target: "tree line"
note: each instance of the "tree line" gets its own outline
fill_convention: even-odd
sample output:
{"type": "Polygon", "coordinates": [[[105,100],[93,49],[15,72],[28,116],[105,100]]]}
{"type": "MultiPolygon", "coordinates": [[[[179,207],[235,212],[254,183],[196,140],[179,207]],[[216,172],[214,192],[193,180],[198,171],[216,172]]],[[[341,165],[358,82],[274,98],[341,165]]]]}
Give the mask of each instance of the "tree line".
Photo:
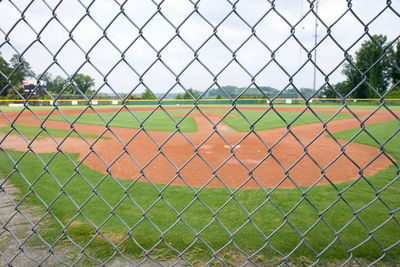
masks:
{"type": "MultiPolygon", "coordinates": [[[[343,66],[342,73],[346,79],[333,85],[328,85],[324,88],[315,94],[314,90],[307,88],[300,88],[300,92],[304,97],[308,98],[314,95],[314,97],[339,98],[347,96],[353,98],[379,98],[380,95],[386,95],[386,98],[400,98],[400,41],[393,45],[389,43],[385,35],[373,35],[371,40],[367,40],[362,43],[360,48],[356,51],[354,57],[348,54],[347,61],[343,66]]],[[[223,97],[224,93],[218,88],[212,89],[207,93],[208,97],[212,96],[218,99],[226,97],[231,98],[237,96],[238,92],[242,92],[246,88],[239,88],[235,86],[223,86],[223,91],[230,95],[223,97]]],[[[267,96],[272,97],[279,93],[279,90],[265,86],[257,88],[249,88],[243,96],[244,98],[258,97],[262,96],[260,89],[267,96]]],[[[201,93],[190,88],[183,94],[179,94],[174,97],[177,99],[188,99],[197,98],[201,93]]],[[[295,96],[300,97],[295,89],[290,88],[281,93],[281,97],[286,97],[295,96]]],[[[154,99],[156,98],[150,91],[146,89],[141,96],[136,98],[149,99],[154,99]]]]}
{"type": "MultiPolygon", "coordinates": [[[[189,88],[182,94],[177,94],[175,97],[175,99],[179,100],[184,99],[195,99],[199,97],[200,96],[200,92],[196,91],[191,88],[189,88]]],[[[146,88],[140,96],[135,94],[130,94],[129,98],[127,99],[138,99],[153,100],[158,98],[150,91],[150,90],[146,88]]]]}
{"type": "MultiPolygon", "coordinates": [[[[32,69],[29,62],[28,62],[16,54],[12,56],[9,62],[0,54],[0,97],[4,97],[13,99],[18,98],[17,90],[22,96],[24,93],[24,89],[22,86],[22,81],[29,78],[36,79],[37,76],[32,69]]],[[[90,89],[94,87],[95,83],[94,79],[88,75],[80,73],[75,74],[71,79],[66,79],[59,75],[53,78],[51,74],[45,73],[40,79],[45,85],[46,91],[55,95],[61,94],[68,95],[76,95],[85,94],[89,95],[94,92],[90,89]]]]}
{"type": "Polygon", "coordinates": [[[335,98],[348,96],[354,98],[377,98],[381,95],[388,93],[387,98],[400,98],[400,89],[399,85],[400,79],[400,41],[394,45],[388,44],[386,35],[374,35],[371,40],[364,41],[361,45],[360,49],[355,52],[355,57],[348,55],[348,62],[343,65],[342,73],[347,79],[332,86],[326,86],[322,92],[323,95],[328,98],[335,98]]]}
{"type": "Polygon", "coordinates": [[[15,93],[12,87],[16,88],[17,90],[21,90],[21,83],[24,79],[32,77],[35,75],[31,68],[29,63],[24,61],[21,62],[18,55],[13,55],[8,63],[3,57],[0,53],[0,96],[3,97],[9,96],[13,96],[15,93]]]}
{"type": "MultiPolygon", "coordinates": [[[[346,97],[359,98],[376,98],[387,93],[387,98],[400,98],[400,41],[395,44],[388,43],[386,35],[373,35],[371,39],[363,42],[360,48],[356,51],[354,56],[348,55],[342,70],[345,80],[332,85],[325,86],[316,96],[330,98],[346,97]]],[[[0,54],[0,97],[13,98],[18,97],[15,91],[18,90],[22,95],[24,92],[21,84],[24,79],[36,77],[29,63],[20,56],[16,55],[12,56],[9,62],[0,54]]],[[[89,95],[93,93],[92,89],[95,84],[94,79],[88,75],[80,73],[73,75],[69,80],[59,76],[53,77],[47,73],[41,76],[41,80],[47,82],[46,91],[53,94],[76,95],[84,94],[89,95]]],[[[182,94],[176,94],[175,99],[191,99],[196,98],[202,93],[190,88],[182,94]]],[[[129,95],[129,99],[156,99],[156,96],[147,88],[140,96],[133,94],[129,95]]],[[[248,89],[249,93],[256,92],[261,89],[264,93],[274,93],[275,89],[268,87],[263,87],[257,90],[253,88],[248,89]]],[[[219,89],[212,89],[211,91],[216,94],[215,98],[219,99],[223,97],[219,89]]],[[[239,88],[231,86],[226,86],[223,91],[235,92],[239,88]]],[[[245,96],[251,98],[251,94],[245,96]]],[[[292,89],[286,89],[285,92],[292,89]]]]}

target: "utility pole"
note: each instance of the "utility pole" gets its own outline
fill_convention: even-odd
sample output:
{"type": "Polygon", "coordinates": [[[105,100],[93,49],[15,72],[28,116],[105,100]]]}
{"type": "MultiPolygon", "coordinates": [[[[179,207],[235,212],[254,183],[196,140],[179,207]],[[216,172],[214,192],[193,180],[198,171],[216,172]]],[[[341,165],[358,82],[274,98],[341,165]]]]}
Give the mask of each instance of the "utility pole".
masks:
{"type": "Polygon", "coordinates": [[[316,76],[317,66],[316,68],[317,60],[317,48],[316,48],[318,40],[318,29],[317,31],[318,23],[318,17],[317,19],[318,10],[319,0],[316,0],[315,13],[315,24],[314,41],[314,68],[313,83],[313,87],[314,93],[316,90],[316,76]]]}

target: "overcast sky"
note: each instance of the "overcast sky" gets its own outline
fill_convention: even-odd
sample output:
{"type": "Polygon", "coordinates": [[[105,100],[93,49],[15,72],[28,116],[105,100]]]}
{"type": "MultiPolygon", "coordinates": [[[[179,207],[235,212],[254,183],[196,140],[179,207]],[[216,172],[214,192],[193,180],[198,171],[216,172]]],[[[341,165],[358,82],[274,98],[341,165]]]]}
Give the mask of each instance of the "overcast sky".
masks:
{"type": "MultiPolygon", "coordinates": [[[[156,93],[166,92],[176,83],[176,76],[186,69],[178,78],[184,87],[204,90],[210,87],[215,79],[212,74],[217,75],[218,85],[250,86],[253,75],[257,85],[282,89],[289,84],[289,76],[274,62],[263,68],[273,56],[290,76],[296,73],[292,82],[299,87],[313,88],[313,66],[310,62],[298,72],[299,68],[308,60],[307,53],[314,45],[315,16],[310,10],[310,3],[305,0],[275,0],[275,10],[271,10],[271,3],[266,0],[240,0],[235,6],[236,13],[231,13],[228,18],[224,19],[234,8],[227,0],[201,0],[198,4],[198,11],[203,17],[194,12],[196,6],[188,0],[165,0],[159,6],[161,12],[157,14],[157,5],[149,0],[129,0],[123,7],[124,13],[117,16],[121,10],[119,3],[124,1],[97,0],[92,3],[86,0],[74,1],[37,0],[33,1],[14,0],[15,7],[10,1],[2,0],[0,4],[0,52],[8,60],[16,51],[21,52],[37,74],[43,73],[53,62],[53,55],[61,67],[54,65],[47,71],[54,76],[59,75],[66,77],[65,72],[70,75],[78,71],[96,78],[96,90],[102,86],[101,92],[111,92],[103,82],[105,75],[109,85],[117,92],[129,92],[140,82],[139,73],[147,86],[156,93]],[[295,38],[303,44],[303,49],[293,36],[285,44],[280,46],[290,35],[291,25],[295,26],[304,15],[305,17],[294,29],[295,38]],[[233,61],[221,74],[220,71],[234,58],[231,51],[235,51],[236,58],[242,67],[233,61]],[[171,69],[169,70],[159,61],[147,70],[157,59],[159,49],[161,60],[171,69]],[[167,45],[177,32],[171,24],[179,28],[179,34],[186,44],[177,36],[167,45]],[[252,28],[263,44],[253,36],[243,45],[252,34],[252,28]],[[121,58],[122,53],[126,62],[115,65],[121,58]],[[187,67],[197,53],[198,60],[187,67]],[[56,19],[52,19],[52,10],[58,5],[55,11],[56,19]],[[217,35],[209,39],[217,25],[216,31],[217,35]],[[24,11],[25,21],[21,20],[21,11],[24,11]],[[87,54],[90,62],[83,65],[87,54]],[[85,15],[87,10],[83,5],[87,6],[90,16],[85,15]],[[40,32],[40,41],[35,41],[40,32]],[[73,39],[68,42],[70,32],[73,39]],[[104,30],[108,39],[103,37],[104,30]],[[243,66],[249,73],[244,72],[243,66]]],[[[354,13],[367,24],[382,11],[384,12],[368,26],[369,34],[387,34],[389,41],[399,40],[400,18],[400,0],[393,0],[391,6],[393,10],[386,8],[385,0],[353,0],[352,13],[348,11],[331,29],[331,36],[345,49],[353,55],[367,35],[351,47],[364,34],[364,26],[355,18],[354,13]]],[[[331,73],[344,58],[344,53],[327,34],[327,29],[349,8],[346,0],[319,0],[318,14],[323,22],[318,23],[318,40],[322,41],[317,50],[317,64],[326,75],[330,72],[329,81],[333,83],[343,80],[340,67],[331,73]]],[[[317,71],[317,87],[323,85],[325,75],[317,71]]],[[[143,86],[138,86],[136,93],[143,91],[143,86]]],[[[172,92],[182,92],[178,85],[172,92]]]]}

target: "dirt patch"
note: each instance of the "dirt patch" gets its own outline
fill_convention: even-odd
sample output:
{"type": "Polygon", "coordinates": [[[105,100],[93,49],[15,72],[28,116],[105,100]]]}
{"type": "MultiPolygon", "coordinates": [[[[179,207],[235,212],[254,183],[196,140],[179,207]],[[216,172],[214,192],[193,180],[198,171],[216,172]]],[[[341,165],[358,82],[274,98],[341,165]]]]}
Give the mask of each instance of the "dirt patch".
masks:
{"type": "MultiPolygon", "coordinates": [[[[23,151],[30,149],[38,153],[54,152],[60,149],[65,152],[79,153],[85,164],[91,168],[104,173],[108,172],[116,177],[127,179],[149,180],[155,183],[182,185],[219,187],[223,186],[251,188],[278,186],[282,188],[290,188],[296,185],[307,186],[317,183],[321,184],[336,183],[355,179],[359,177],[359,167],[367,166],[364,171],[365,177],[374,174],[390,165],[390,160],[384,156],[375,157],[380,153],[379,149],[355,143],[351,143],[345,147],[346,154],[340,156],[342,149],[332,138],[328,138],[326,130],[331,133],[360,127],[359,121],[355,118],[331,121],[325,127],[319,123],[291,127],[289,131],[285,128],[252,132],[237,132],[222,122],[215,126],[214,124],[222,118],[223,114],[213,113],[206,113],[207,118],[200,113],[194,113],[189,115],[194,118],[198,126],[198,132],[185,134],[112,127],[103,134],[113,138],[110,140],[100,140],[95,144],[74,138],[52,140],[48,139],[27,143],[15,136],[10,136],[1,142],[2,148],[23,151]],[[140,167],[135,164],[132,158],[141,166],[146,166],[142,177],[140,167]],[[123,145],[115,136],[119,137],[123,145]],[[157,157],[152,159],[158,153],[157,157]],[[119,156],[118,160],[114,161],[119,156]]],[[[103,126],[74,124],[76,131],[94,134],[101,134],[107,129],[103,126]]],[[[388,111],[378,111],[364,123],[369,124],[395,119],[388,111]]],[[[31,113],[22,113],[17,119],[18,123],[29,125],[39,125],[38,120],[33,118],[31,113]]],[[[65,122],[47,121],[45,126],[60,129],[70,129],[71,125],[65,122]]],[[[356,114],[362,119],[370,115],[370,110],[355,110],[356,114]]],[[[314,108],[315,112],[335,113],[336,109],[314,108]]],[[[277,108],[278,111],[288,111],[299,112],[305,108],[277,108]]],[[[117,112],[118,108],[96,109],[97,112],[117,112]]],[[[79,114],[80,110],[62,110],[62,114],[79,114]]],[[[49,111],[34,111],[39,116],[50,115],[49,111]]],[[[151,110],[150,107],[131,108],[135,111],[151,110]]],[[[228,110],[223,107],[207,107],[207,109],[228,110]]],[[[262,108],[240,107],[247,110],[262,110],[262,108]]],[[[7,113],[8,117],[15,118],[15,113],[7,113]]],[[[174,107],[169,109],[181,109],[184,107],[174,107]]]]}

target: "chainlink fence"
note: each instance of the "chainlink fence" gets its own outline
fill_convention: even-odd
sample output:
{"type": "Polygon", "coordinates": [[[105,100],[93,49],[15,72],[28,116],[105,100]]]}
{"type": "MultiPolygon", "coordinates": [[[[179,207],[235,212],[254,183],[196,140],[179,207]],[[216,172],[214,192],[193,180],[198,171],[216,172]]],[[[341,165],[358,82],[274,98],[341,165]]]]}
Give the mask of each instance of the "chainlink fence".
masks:
{"type": "Polygon", "coordinates": [[[399,82],[399,1],[393,1],[229,1],[157,1],[55,1],[51,0],[13,1],[0,1],[0,68],[0,174],[0,225],[0,263],[5,266],[102,265],[110,266],[151,265],[361,265],[396,265],[400,263],[399,182],[400,139],[398,90],[399,82]],[[81,74],[90,75],[94,80],[84,80],[81,74]],[[277,91],[264,87],[273,83],[277,91]],[[146,91],[151,99],[140,99],[146,91]],[[240,88],[226,85],[244,83],[240,88]]]}

